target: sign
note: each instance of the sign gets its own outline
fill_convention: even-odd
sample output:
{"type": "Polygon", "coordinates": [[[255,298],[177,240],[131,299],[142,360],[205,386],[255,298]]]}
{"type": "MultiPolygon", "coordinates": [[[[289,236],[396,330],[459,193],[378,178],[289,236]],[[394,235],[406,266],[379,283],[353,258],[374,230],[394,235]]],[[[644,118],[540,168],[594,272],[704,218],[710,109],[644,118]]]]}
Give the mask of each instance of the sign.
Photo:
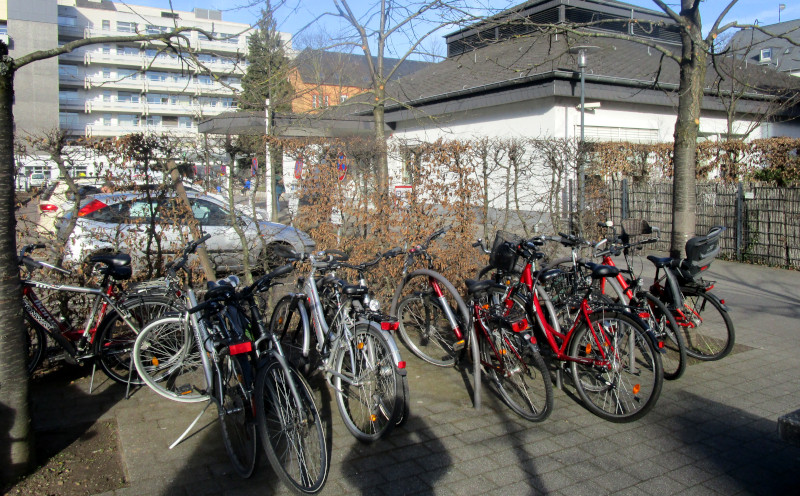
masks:
{"type": "Polygon", "coordinates": [[[258,162],[257,157],[253,157],[252,162],[251,171],[251,175],[255,176],[258,170],[258,162]]]}
{"type": "Polygon", "coordinates": [[[348,167],[347,158],[345,154],[341,153],[338,158],[337,162],[338,178],[341,182],[345,177],[348,167]]]}
{"type": "Polygon", "coordinates": [[[294,172],[294,176],[297,180],[301,179],[302,174],[303,162],[303,158],[301,157],[296,160],[295,165],[294,172]]]}

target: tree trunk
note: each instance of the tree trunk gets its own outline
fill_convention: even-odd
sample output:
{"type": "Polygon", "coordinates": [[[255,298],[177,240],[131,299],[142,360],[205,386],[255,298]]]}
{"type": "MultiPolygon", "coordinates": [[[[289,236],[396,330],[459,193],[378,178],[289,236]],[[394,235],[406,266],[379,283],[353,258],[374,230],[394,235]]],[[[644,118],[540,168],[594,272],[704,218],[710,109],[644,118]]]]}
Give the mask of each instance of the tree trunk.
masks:
{"type": "MultiPolygon", "coordinates": [[[[0,328],[0,482],[10,482],[27,472],[33,459],[32,433],[28,403],[28,381],[23,337],[25,332],[21,299],[22,293],[16,254],[16,236],[13,134],[13,85],[14,71],[5,60],[0,65],[0,320],[3,324],[0,328]]],[[[0,52],[7,51],[5,46],[0,43],[0,52]]]]}
{"type": "MultiPolygon", "coordinates": [[[[680,65],[680,79],[677,122],[675,126],[673,156],[674,171],[673,184],[673,220],[670,253],[672,257],[682,257],[686,241],[695,234],[696,203],[696,150],[701,106],[706,69],[706,53],[700,45],[693,40],[690,33],[683,32],[683,55],[680,65]]],[[[699,38],[699,14],[696,22],[691,29],[696,31],[699,38]]]]}
{"type": "MultiPolygon", "coordinates": [[[[174,160],[169,160],[167,164],[168,171],[178,198],[183,202],[188,212],[192,212],[190,203],[176,164],[174,160]]],[[[216,280],[215,272],[204,244],[201,244],[197,249],[197,254],[206,277],[207,281],[212,281],[216,280]]],[[[193,216],[190,216],[189,226],[194,240],[201,238],[203,234],[200,228],[199,223],[193,216]]]]}
{"type": "Polygon", "coordinates": [[[387,194],[389,185],[388,179],[389,175],[388,170],[388,159],[386,147],[386,137],[384,128],[385,124],[385,110],[384,103],[385,92],[382,86],[380,88],[376,88],[375,97],[377,101],[373,110],[373,115],[375,127],[375,133],[376,145],[381,147],[381,151],[378,154],[378,183],[381,195],[387,194]]]}

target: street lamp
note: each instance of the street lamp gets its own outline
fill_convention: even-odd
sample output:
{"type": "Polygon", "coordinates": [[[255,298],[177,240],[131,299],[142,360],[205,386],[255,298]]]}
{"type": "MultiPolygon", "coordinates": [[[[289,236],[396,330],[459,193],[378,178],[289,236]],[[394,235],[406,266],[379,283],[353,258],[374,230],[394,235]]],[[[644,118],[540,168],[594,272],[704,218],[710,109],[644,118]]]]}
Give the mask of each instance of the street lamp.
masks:
{"type": "Polygon", "coordinates": [[[578,233],[582,232],[582,215],[585,207],[584,174],[583,153],[585,137],[584,131],[585,125],[585,69],[587,65],[587,54],[600,48],[593,46],[576,46],[569,49],[569,52],[578,55],[578,66],[580,73],[580,151],[578,159],[577,176],[578,188],[578,233]]]}

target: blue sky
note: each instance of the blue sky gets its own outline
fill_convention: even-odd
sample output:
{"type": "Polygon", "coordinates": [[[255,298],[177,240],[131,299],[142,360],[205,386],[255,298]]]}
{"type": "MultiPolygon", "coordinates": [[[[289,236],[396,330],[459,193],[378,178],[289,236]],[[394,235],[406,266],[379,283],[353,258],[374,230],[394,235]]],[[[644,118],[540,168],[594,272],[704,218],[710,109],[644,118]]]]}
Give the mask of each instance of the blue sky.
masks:
{"type": "MultiPolygon", "coordinates": [[[[787,6],[781,13],[781,21],[800,19],[800,2],[793,0],[766,1],[762,0],[739,0],[724,20],[749,24],[757,21],[762,25],[778,23],[778,5],[782,3],[787,6]]],[[[278,16],[278,30],[296,35],[319,15],[325,12],[332,12],[334,8],[333,0],[286,0],[278,16]]],[[[218,9],[223,11],[223,19],[237,22],[254,23],[260,11],[261,4],[254,7],[244,8],[237,7],[245,4],[245,0],[172,0],[175,10],[190,10],[194,7],[218,9]]],[[[701,7],[701,14],[706,30],[714,22],[725,6],[729,5],[729,0],[705,0],[701,7]]],[[[350,5],[357,15],[376,5],[376,0],[349,0],[350,5]]],[[[132,0],[133,4],[153,6],[165,8],[169,7],[169,0],[132,0]]],[[[628,3],[652,9],[660,10],[651,0],[629,0],[628,3]]],[[[327,31],[334,34],[342,29],[337,21],[327,18],[327,31]]],[[[498,7],[520,3],[506,0],[494,0],[491,5],[498,7]]],[[[676,10],[680,8],[679,0],[667,0],[667,4],[676,10]]],[[[444,34],[454,29],[444,30],[444,34]]],[[[273,1],[273,5],[279,2],[273,1]]]]}

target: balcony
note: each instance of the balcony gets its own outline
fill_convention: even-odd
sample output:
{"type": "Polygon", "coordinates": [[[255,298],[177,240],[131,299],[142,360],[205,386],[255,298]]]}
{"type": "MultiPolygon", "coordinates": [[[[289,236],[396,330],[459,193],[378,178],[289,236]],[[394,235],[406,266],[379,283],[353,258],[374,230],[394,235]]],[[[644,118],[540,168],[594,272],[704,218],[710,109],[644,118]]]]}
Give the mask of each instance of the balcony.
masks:
{"type": "Polygon", "coordinates": [[[95,100],[87,100],[85,103],[85,110],[87,113],[96,112],[110,112],[133,113],[141,114],[145,108],[144,102],[118,101],[116,99],[108,100],[97,99],[95,100]]]}
{"type": "Polygon", "coordinates": [[[184,116],[194,115],[195,109],[197,105],[189,102],[165,103],[159,103],[147,102],[145,106],[145,114],[151,114],[186,115],[184,116]]]}
{"type": "Polygon", "coordinates": [[[143,123],[137,126],[103,125],[91,124],[85,125],[85,130],[86,136],[90,137],[95,136],[99,137],[108,136],[120,136],[128,134],[137,133],[168,134],[179,136],[189,136],[197,134],[197,126],[186,127],[155,125],[150,125],[143,123]]]}

